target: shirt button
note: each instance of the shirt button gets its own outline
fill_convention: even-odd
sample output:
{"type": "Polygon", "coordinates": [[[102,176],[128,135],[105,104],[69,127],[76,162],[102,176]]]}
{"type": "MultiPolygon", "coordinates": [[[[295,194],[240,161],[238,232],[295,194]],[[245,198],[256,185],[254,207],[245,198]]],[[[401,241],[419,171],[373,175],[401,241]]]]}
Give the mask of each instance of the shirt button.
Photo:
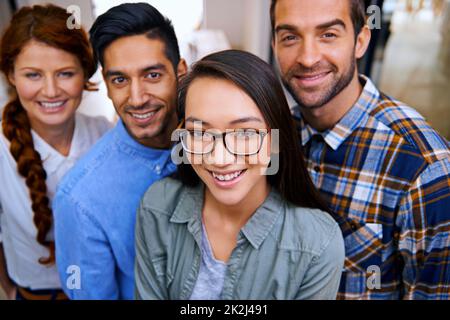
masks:
{"type": "Polygon", "coordinates": [[[353,222],[352,223],[351,221],[350,226],[353,231],[356,231],[358,228],[357,224],[353,222]]]}
{"type": "Polygon", "coordinates": [[[314,166],[314,171],[318,173],[322,172],[321,171],[321,170],[320,166],[316,165],[318,166],[314,166]]]}

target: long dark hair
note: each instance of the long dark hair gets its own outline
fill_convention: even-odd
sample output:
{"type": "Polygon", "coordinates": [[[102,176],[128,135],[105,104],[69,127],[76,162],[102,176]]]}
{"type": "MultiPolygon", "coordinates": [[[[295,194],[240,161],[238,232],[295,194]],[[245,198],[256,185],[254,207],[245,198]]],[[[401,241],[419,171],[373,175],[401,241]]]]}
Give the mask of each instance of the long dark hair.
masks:
{"type": "MultiPolygon", "coordinates": [[[[278,190],[284,199],[297,206],[320,209],[329,212],[328,208],[313,184],[307,171],[301,148],[301,137],[297,130],[281,85],[272,68],[265,62],[253,54],[237,50],[226,50],[206,56],[192,67],[191,71],[181,82],[179,92],[178,111],[180,118],[184,120],[186,96],[191,83],[197,78],[206,77],[229,80],[251,97],[261,112],[270,129],[279,129],[279,169],[276,174],[267,176],[269,184],[278,190]]],[[[185,185],[196,186],[200,180],[190,164],[179,164],[178,169],[178,176],[185,185]]]]}
{"type": "MultiPolygon", "coordinates": [[[[0,59],[0,68],[7,78],[14,69],[14,61],[21,51],[31,40],[35,40],[70,53],[77,57],[83,69],[85,81],[84,88],[90,91],[96,90],[95,84],[88,81],[95,72],[97,68],[93,58],[93,54],[86,32],[82,29],[69,30],[66,23],[70,16],[65,9],[50,4],[44,6],[22,7],[13,17],[1,40],[0,59]]],[[[33,220],[37,230],[37,239],[38,243],[48,248],[51,256],[38,260],[42,264],[53,264],[55,260],[55,250],[53,241],[47,241],[46,237],[53,223],[53,217],[47,194],[46,175],[40,155],[35,149],[31,133],[31,125],[27,114],[15,91],[14,96],[4,108],[2,124],[2,129],[5,136],[10,142],[10,151],[17,164],[18,171],[25,179],[29,192],[34,214],[33,220]]]]}

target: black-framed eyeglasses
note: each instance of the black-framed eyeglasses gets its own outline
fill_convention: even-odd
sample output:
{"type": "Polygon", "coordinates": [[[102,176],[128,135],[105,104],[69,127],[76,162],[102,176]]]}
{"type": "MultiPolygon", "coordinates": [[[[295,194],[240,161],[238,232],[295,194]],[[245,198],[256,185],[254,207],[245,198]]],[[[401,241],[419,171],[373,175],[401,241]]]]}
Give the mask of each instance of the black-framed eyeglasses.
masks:
{"type": "Polygon", "coordinates": [[[214,149],[218,139],[222,140],[224,145],[228,152],[235,155],[246,156],[257,154],[260,150],[262,146],[264,138],[268,134],[268,130],[250,129],[241,129],[227,130],[226,132],[218,133],[202,130],[178,129],[182,146],[185,151],[192,154],[203,155],[211,153],[214,149]]]}

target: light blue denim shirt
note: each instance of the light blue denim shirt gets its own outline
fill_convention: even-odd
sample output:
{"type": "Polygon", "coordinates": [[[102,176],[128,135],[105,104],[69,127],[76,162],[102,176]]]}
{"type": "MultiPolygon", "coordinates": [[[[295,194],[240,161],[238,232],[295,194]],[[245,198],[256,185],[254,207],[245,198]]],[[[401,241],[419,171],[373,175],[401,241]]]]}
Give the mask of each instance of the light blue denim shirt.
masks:
{"type": "MultiPolygon", "coordinates": [[[[237,245],[227,263],[227,268],[220,298],[225,300],[314,299],[335,299],[345,258],[343,237],[340,228],[330,215],[320,210],[297,207],[283,200],[278,192],[274,189],[241,230],[237,240],[237,245]]],[[[203,205],[204,185],[200,184],[194,188],[184,186],[181,182],[171,178],[166,178],[154,184],[145,195],[139,207],[136,228],[136,299],[162,299],[185,300],[190,299],[198,277],[201,261],[202,221],[201,213],[203,205]]]]}
{"type": "Polygon", "coordinates": [[[138,143],[129,135],[121,121],[114,128],[108,132],[75,166],[65,177],[59,186],[53,204],[55,224],[56,259],[63,289],[71,299],[132,299],[134,290],[134,263],[135,257],[134,236],[136,212],[141,198],[151,184],[174,172],[176,168],[170,157],[170,150],[159,150],[148,148],[138,143]]]}

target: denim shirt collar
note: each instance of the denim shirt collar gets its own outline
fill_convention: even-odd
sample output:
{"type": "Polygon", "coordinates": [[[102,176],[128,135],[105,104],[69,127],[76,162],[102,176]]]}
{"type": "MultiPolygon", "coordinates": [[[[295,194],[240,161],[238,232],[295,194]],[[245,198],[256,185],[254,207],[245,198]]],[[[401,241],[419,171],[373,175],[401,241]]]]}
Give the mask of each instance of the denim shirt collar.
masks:
{"type": "MultiPolygon", "coordinates": [[[[268,196],[262,204],[251,217],[241,230],[240,234],[246,238],[255,249],[258,249],[270,232],[282,212],[283,202],[280,194],[273,188],[268,196]]],[[[173,223],[188,223],[188,229],[193,235],[198,245],[201,246],[202,216],[202,211],[204,200],[204,190],[205,186],[202,182],[197,187],[187,187],[185,188],[178,204],[175,209],[170,221],[173,223]]]]}
{"type": "Polygon", "coordinates": [[[305,122],[301,115],[299,106],[295,106],[292,110],[294,118],[300,119],[302,145],[305,146],[314,135],[318,135],[322,136],[327,145],[336,151],[340,146],[355,130],[364,125],[365,125],[369,117],[369,113],[376,107],[380,93],[379,92],[371,80],[363,75],[359,76],[360,81],[364,86],[361,94],[357,101],[353,106],[333,128],[322,132],[316,130],[305,122]]]}
{"type": "Polygon", "coordinates": [[[164,168],[169,167],[170,170],[175,171],[176,166],[171,160],[171,149],[157,149],[145,146],[140,143],[133,138],[126,129],[124,124],[122,120],[119,120],[114,130],[115,130],[114,134],[116,143],[118,147],[121,151],[131,155],[138,156],[141,158],[156,164],[154,169],[155,169],[159,175],[164,168]]]}

